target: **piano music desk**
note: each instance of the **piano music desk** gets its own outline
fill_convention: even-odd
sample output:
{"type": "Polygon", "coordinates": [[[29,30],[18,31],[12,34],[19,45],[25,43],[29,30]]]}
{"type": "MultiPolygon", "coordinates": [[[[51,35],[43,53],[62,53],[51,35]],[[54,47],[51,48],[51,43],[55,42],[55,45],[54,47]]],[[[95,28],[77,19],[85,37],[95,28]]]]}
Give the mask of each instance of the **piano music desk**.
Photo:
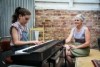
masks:
{"type": "Polygon", "coordinates": [[[90,55],[86,57],[77,57],[75,63],[75,67],[94,67],[94,66],[91,60],[95,59],[100,60],[100,51],[95,49],[90,49],[90,55]]]}

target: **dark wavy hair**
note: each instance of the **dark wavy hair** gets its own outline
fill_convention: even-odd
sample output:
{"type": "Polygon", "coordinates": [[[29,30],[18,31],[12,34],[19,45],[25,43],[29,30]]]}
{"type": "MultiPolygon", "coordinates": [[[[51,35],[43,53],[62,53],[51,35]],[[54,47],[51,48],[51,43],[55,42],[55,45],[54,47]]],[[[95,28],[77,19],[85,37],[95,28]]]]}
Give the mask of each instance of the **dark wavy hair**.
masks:
{"type": "Polygon", "coordinates": [[[18,19],[19,15],[23,16],[27,15],[31,15],[30,11],[27,9],[19,7],[18,6],[15,10],[14,14],[12,16],[12,23],[15,23],[18,19]]]}

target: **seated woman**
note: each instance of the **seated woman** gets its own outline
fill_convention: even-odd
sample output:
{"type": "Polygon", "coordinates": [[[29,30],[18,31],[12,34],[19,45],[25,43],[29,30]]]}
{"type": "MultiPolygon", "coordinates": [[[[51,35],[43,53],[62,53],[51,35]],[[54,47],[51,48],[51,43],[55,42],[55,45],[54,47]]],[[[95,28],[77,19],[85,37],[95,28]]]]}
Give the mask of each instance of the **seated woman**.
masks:
{"type": "Polygon", "coordinates": [[[29,10],[25,9],[26,8],[17,7],[15,10],[15,12],[12,17],[12,24],[10,29],[11,39],[11,43],[10,44],[12,48],[13,53],[14,52],[17,50],[18,50],[28,47],[28,44],[39,44],[42,42],[38,41],[28,41],[28,31],[26,25],[27,24],[29,19],[30,19],[31,14],[29,10]]]}
{"type": "Polygon", "coordinates": [[[75,27],[73,28],[72,29],[70,34],[66,40],[64,41],[67,43],[69,43],[73,38],[75,42],[72,43],[72,45],[67,45],[63,46],[66,47],[66,53],[67,59],[71,64],[72,62],[71,56],[72,58],[73,56],[76,57],[88,56],[90,52],[90,33],[89,29],[85,26],[83,24],[84,20],[85,20],[83,15],[81,14],[77,14],[79,15],[76,15],[74,19],[75,27]]]}

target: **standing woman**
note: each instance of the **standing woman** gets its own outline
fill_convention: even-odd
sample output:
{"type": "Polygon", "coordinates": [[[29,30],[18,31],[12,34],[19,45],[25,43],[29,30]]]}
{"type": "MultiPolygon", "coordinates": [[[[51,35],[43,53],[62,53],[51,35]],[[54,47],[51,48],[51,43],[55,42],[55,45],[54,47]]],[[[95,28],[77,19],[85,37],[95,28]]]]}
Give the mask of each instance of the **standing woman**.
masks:
{"type": "Polygon", "coordinates": [[[75,26],[74,29],[73,27],[69,36],[65,41],[67,42],[65,43],[69,43],[73,38],[75,42],[71,45],[65,45],[66,49],[66,55],[69,62],[71,63],[72,61],[71,57],[73,56],[76,57],[88,56],[90,51],[90,33],[89,29],[85,26],[84,27],[83,23],[85,19],[83,15],[81,14],[77,14],[79,15],[76,15],[74,19],[75,26]]]}
{"type": "Polygon", "coordinates": [[[25,9],[26,8],[17,7],[15,10],[15,12],[12,17],[12,24],[10,29],[11,39],[11,43],[10,44],[12,48],[12,51],[16,52],[14,51],[18,50],[28,47],[28,44],[40,44],[40,42],[38,41],[28,41],[28,34],[26,24],[27,24],[29,19],[30,19],[31,14],[29,10],[25,9]]]}

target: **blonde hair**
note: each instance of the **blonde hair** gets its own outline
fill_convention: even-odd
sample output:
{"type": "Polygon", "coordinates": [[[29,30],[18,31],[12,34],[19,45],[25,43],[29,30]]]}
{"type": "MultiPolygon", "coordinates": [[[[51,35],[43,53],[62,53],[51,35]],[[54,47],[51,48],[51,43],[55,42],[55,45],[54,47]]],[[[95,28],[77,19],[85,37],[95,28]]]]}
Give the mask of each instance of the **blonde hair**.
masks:
{"type": "Polygon", "coordinates": [[[82,19],[82,23],[85,19],[84,16],[81,14],[77,14],[74,18],[74,19],[79,18],[81,21],[82,19]]]}

